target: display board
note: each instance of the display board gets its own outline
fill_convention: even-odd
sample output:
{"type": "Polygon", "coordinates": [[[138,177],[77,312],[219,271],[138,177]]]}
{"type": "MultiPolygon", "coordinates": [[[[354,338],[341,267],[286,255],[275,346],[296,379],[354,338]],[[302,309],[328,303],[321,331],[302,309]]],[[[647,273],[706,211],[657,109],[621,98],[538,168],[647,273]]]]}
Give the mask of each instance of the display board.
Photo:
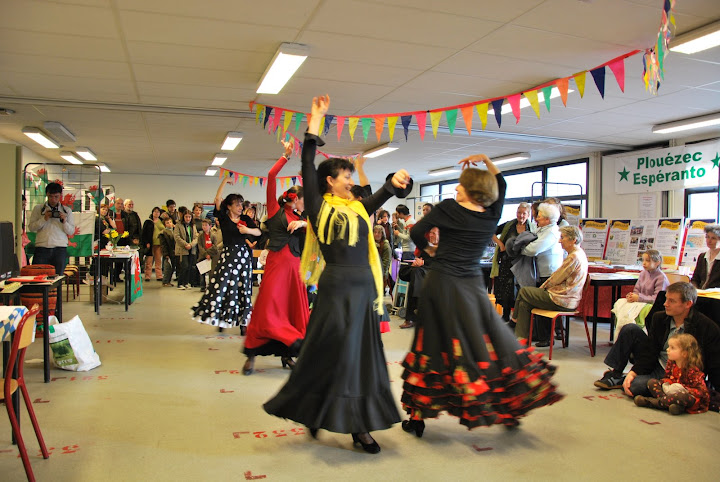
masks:
{"type": "Polygon", "coordinates": [[[588,259],[593,261],[603,259],[608,235],[608,219],[579,219],[580,227],[583,236],[583,240],[580,247],[585,251],[588,259]]]}
{"type": "Polygon", "coordinates": [[[715,223],[714,219],[688,219],[686,223],[686,230],[681,255],[681,266],[694,267],[696,265],[698,256],[708,250],[705,240],[704,226],[715,223]]]}
{"type": "Polygon", "coordinates": [[[679,264],[681,244],[683,240],[684,228],[683,218],[662,218],[658,219],[623,219],[610,221],[607,244],[604,259],[610,260],[613,264],[628,265],[642,264],[642,254],[649,249],[657,249],[663,257],[663,264],[675,265],[679,264]]]}

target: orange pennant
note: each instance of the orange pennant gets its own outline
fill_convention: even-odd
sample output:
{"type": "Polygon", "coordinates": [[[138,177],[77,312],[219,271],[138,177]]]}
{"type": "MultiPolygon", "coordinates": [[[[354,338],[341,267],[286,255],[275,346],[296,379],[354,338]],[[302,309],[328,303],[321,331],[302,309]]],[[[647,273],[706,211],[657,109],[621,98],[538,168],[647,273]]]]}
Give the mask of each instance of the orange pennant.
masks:
{"type": "Polygon", "coordinates": [[[375,129],[378,142],[381,140],[382,132],[384,128],[385,118],[385,116],[376,116],[374,117],[375,129]]]}
{"type": "Polygon", "coordinates": [[[469,135],[472,135],[471,128],[472,130],[473,114],[473,107],[471,106],[461,107],[461,113],[467,129],[469,135]]]}
{"type": "Polygon", "coordinates": [[[567,102],[569,83],[569,78],[564,78],[556,80],[556,85],[559,91],[564,106],[567,106],[567,102]]]}

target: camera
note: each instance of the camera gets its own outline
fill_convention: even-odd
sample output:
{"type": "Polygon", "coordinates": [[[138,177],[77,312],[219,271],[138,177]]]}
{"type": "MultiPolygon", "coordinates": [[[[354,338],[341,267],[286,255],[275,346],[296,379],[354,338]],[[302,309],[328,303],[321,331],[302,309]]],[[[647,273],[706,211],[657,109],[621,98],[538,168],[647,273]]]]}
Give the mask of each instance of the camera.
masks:
{"type": "Polygon", "coordinates": [[[51,214],[51,218],[59,218],[61,217],[61,213],[60,213],[59,209],[52,209],[51,214]]]}

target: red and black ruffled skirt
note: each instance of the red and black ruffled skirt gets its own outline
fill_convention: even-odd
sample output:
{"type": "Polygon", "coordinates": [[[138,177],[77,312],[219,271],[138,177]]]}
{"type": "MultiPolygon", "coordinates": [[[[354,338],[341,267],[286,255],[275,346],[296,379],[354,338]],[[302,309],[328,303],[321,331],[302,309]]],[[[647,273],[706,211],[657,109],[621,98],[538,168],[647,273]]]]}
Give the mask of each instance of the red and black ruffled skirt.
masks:
{"type": "Polygon", "coordinates": [[[555,369],[542,359],[542,355],[521,346],[512,332],[497,313],[489,300],[482,278],[459,278],[431,269],[424,282],[418,308],[419,319],[411,349],[404,361],[402,406],[413,419],[435,418],[444,411],[459,418],[462,425],[472,428],[497,424],[512,426],[530,410],[557,402],[563,397],[550,380],[555,369]]]}

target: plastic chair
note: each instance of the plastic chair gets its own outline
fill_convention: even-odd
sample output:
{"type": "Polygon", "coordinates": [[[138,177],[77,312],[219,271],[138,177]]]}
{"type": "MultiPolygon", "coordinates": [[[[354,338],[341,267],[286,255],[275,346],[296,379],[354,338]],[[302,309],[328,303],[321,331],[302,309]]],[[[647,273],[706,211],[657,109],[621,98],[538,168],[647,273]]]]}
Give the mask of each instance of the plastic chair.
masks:
{"type": "Polygon", "coordinates": [[[15,330],[12,346],[6,369],[7,378],[2,379],[4,390],[4,398],[10,421],[26,473],[29,482],[35,479],[20,428],[19,421],[19,415],[15,411],[12,401],[12,395],[19,387],[24,401],[44,458],[49,458],[49,453],[46,447],[26,386],[24,376],[24,361],[27,347],[32,343],[33,325],[26,322],[35,317],[39,311],[39,307],[35,305],[23,316],[15,330]],[[17,378],[12,378],[16,360],[18,361],[17,378]]]}
{"type": "Polygon", "coordinates": [[[557,318],[565,318],[565,326],[561,320],[560,327],[563,349],[569,345],[569,335],[570,317],[579,316],[583,318],[589,348],[591,357],[595,356],[592,344],[591,339],[584,307],[585,301],[588,297],[587,294],[589,287],[590,276],[587,274],[581,297],[578,307],[574,310],[562,311],[555,311],[536,308],[531,310],[530,326],[528,338],[528,345],[531,345],[533,329],[535,315],[551,318],[551,327],[550,332],[551,340],[548,359],[552,360],[554,340],[553,340],[557,318]]]}
{"type": "MultiPolygon", "coordinates": [[[[254,259],[254,266],[260,266],[258,261],[262,253],[262,250],[253,250],[252,255],[254,259]]],[[[252,272],[253,275],[257,275],[258,283],[261,281],[262,277],[264,274],[264,268],[260,268],[256,269],[253,269],[252,272]]]]}

